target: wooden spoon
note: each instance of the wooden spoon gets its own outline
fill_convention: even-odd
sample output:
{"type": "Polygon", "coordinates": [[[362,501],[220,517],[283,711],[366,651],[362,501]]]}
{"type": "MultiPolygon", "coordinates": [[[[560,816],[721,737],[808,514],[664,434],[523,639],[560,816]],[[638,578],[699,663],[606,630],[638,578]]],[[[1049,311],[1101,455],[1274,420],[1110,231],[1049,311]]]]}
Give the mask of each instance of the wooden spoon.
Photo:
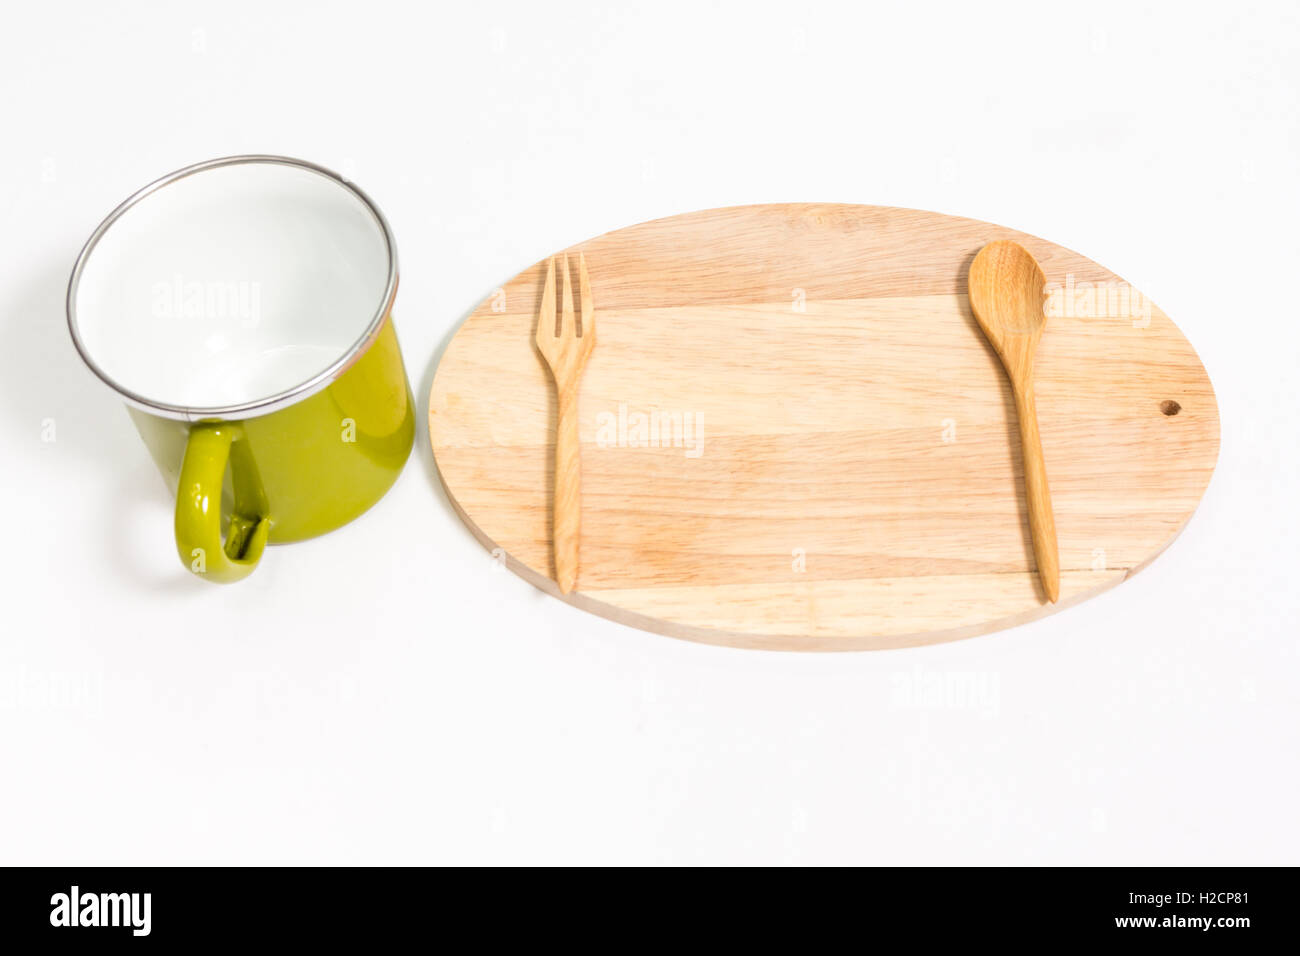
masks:
{"type": "Polygon", "coordinates": [[[968,277],[969,301],[976,320],[1000,358],[1010,381],[1015,399],[1023,457],[1025,484],[1033,549],[1041,583],[1049,601],[1055,603],[1059,596],[1059,557],[1055,525],[1039,433],[1034,396],[1033,371],[1034,357],[1046,319],[1044,311],[1044,274],[1033,256],[1017,243],[1005,240],[992,242],[982,248],[970,266],[968,277]]]}

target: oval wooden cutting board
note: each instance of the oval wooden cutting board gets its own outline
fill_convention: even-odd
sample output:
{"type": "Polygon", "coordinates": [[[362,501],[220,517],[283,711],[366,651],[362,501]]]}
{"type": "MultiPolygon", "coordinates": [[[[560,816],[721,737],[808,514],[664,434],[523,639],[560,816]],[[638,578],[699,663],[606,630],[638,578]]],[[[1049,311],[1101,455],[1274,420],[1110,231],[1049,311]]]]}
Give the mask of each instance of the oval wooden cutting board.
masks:
{"type": "MultiPolygon", "coordinates": [[[[927,212],[870,206],[792,204],[723,208],[639,224],[582,243],[595,307],[597,338],[579,396],[582,481],[580,567],[572,604],[618,621],[672,636],[746,647],[813,650],[886,648],[955,639],[1021,623],[1081,601],[1128,578],[1168,546],[1189,518],[1209,481],[1219,451],[1218,411],[1207,371],[1173,322],[1111,272],[1074,252],[1004,227],[927,212]],[[1048,281],[1048,320],[1036,361],[1037,406],[1059,541],[1062,599],[1049,605],[1039,589],[1030,542],[1013,399],[1005,374],[972,317],[965,294],[967,270],[976,251],[993,239],[1016,239],[1039,260],[1048,281]]],[[[450,341],[434,377],[430,400],[430,438],[447,493],[475,535],[524,578],[558,597],[549,538],[556,399],[534,340],[546,259],[509,281],[478,308],[450,341]]]]}

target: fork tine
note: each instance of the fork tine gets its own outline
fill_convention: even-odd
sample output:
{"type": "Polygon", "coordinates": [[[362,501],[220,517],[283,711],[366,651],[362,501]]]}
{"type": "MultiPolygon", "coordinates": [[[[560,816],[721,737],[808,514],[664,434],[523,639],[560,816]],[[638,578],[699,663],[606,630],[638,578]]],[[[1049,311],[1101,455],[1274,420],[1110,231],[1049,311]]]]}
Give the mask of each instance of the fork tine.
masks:
{"type": "Polygon", "coordinates": [[[571,274],[567,251],[563,257],[563,281],[562,320],[559,332],[560,337],[571,338],[576,337],[575,326],[575,320],[571,274]]]}
{"type": "Polygon", "coordinates": [[[556,318],[555,274],[555,261],[553,256],[549,263],[543,291],[543,296],[539,314],[537,337],[540,340],[546,337],[552,337],[558,333],[556,318]]]}
{"type": "Polygon", "coordinates": [[[579,252],[579,291],[581,315],[580,336],[585,337],[594,333],[594,313],[584,252],[579,252]]]}

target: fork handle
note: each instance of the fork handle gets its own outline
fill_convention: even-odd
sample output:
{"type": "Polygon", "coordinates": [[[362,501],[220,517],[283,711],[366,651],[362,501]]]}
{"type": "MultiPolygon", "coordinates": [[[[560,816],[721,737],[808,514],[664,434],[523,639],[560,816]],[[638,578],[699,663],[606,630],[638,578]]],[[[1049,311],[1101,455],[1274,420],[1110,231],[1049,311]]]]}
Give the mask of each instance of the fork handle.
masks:
{"type": "Polygon", "coordinates": [[[555,484],[553,518],[553,549],[557,582],[562,593],[568,594],[575,585],[578,569],[581,510],[581,478],[577,381],[557,389],[558,412],[555,451],[555,484]]]}
{"type": "Polygon", "coordinates": [[[1043,589],[1050,602],[1055,603],[1059,596],[1059,555],[1056,531],[1037,418],[1032,375],[1022,379],[1012,379],[1021,443],[1027,506],[1034,555],[1043,589]]]}

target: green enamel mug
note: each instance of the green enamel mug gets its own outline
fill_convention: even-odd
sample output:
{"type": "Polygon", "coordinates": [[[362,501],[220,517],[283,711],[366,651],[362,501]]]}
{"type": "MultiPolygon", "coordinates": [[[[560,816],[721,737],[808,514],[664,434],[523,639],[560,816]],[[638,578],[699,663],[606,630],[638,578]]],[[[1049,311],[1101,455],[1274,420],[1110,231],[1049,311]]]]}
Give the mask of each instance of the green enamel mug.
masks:
{"type": "Polygon", "coordinates": [[[67,290],[67,317],[74,345],[91,371],[123,399],[143,440],[176,495],[175,544],[182,564],[207,581],[234,582],[248,575],[261,560],[266,545],[302,540],[339,528],[374,505],[395,481],[409,456],[415,432],[414,403],[390,313],[398,282],[397,252],[389,226],[374,203],[352,183],[315,164],[279,156],[251,155],[218,159],[177,170],[130,196],[98,226],[78,258],[67,290]]]}

